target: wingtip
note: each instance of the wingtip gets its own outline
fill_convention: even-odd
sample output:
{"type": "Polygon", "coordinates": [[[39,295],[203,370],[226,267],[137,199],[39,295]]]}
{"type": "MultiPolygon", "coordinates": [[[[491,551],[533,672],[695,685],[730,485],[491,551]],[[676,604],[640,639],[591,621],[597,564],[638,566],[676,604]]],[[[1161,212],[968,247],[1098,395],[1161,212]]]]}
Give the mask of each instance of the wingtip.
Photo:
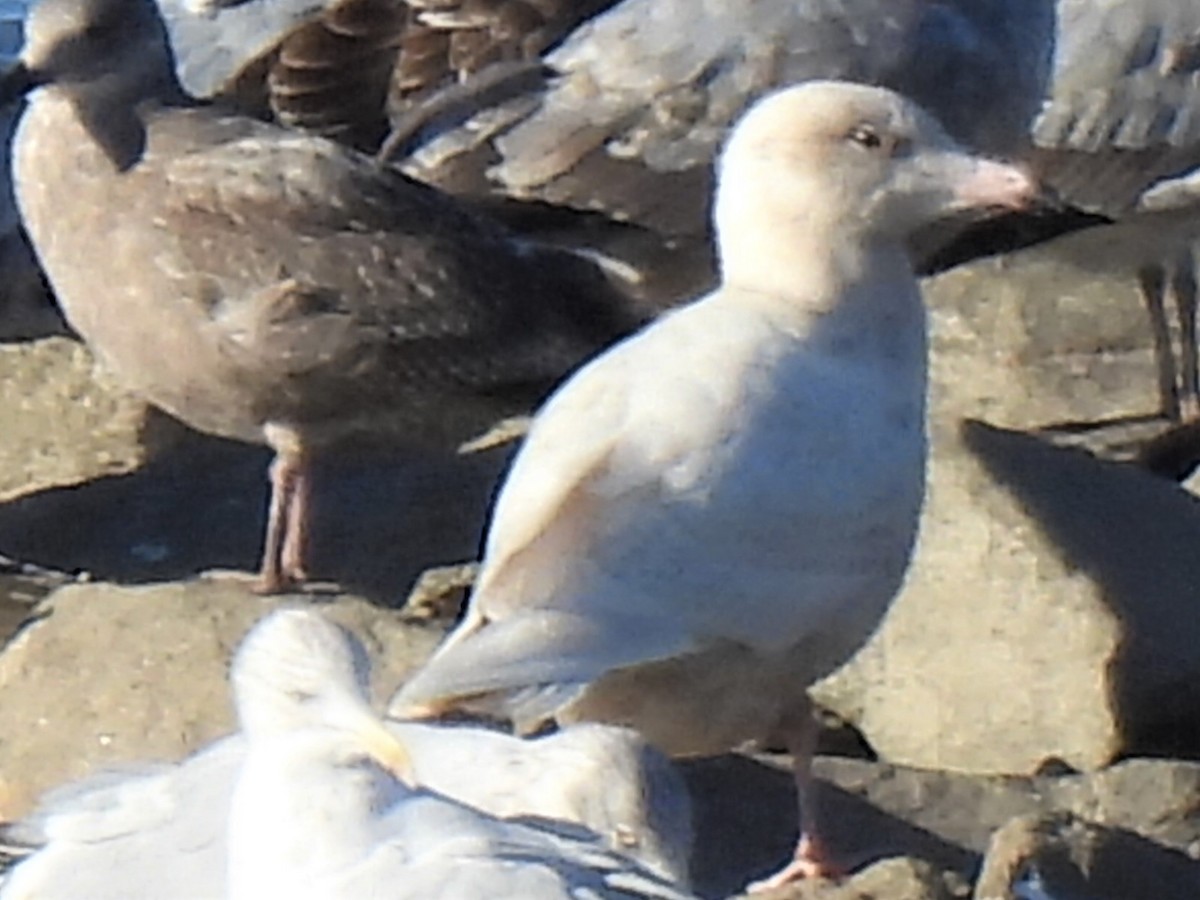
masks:
{"type": "Polygon", "coordinates": [[[445,702],[430,702],[398,703],[394,701],[388,708],[387,716],[390,720],[403,721],[424,721],[435,720],[444,716],[452,709],[452,704],[445,702]]]}

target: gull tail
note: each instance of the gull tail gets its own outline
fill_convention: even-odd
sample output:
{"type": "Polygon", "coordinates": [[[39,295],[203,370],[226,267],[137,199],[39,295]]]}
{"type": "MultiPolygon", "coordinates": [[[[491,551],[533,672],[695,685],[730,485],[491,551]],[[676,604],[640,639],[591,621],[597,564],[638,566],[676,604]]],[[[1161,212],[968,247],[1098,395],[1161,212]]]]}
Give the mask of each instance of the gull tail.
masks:
{"type": "Polygon", "coordinates": [[[531,731],[574,700],[587,685],[612,670],[687,653],[693,649],[684,634],[671,635],[644,618],[633,616],[620,617],[606,611],[603,620],[563,610],[531,609],[494,621],[468,619],[392,699],[387,714],[394,718],[430,718],[459,709],[509,719],[519,731],[531,731]]]}

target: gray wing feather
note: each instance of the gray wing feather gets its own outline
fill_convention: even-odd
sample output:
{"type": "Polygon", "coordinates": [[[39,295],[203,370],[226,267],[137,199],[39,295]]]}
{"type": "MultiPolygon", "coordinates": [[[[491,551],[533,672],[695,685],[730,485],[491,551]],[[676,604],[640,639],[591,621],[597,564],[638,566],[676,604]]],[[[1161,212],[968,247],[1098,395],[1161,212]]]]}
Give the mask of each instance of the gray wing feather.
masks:
{"type": "Polygon", "coordinates": [[[569,701],[584,685],[610,670],[637,663],[684,654],[693,648],[686,634],[657,625],[651,620],[607,613],[600,619],[560,610],[527,609],[461,634],[446,644],[425,667],[403,686],[391,703],[388,712],[401,718],[412,707],[440,700],[477,695],[501,694],[490,704],[517,718],[539,719],[569,701]]]}

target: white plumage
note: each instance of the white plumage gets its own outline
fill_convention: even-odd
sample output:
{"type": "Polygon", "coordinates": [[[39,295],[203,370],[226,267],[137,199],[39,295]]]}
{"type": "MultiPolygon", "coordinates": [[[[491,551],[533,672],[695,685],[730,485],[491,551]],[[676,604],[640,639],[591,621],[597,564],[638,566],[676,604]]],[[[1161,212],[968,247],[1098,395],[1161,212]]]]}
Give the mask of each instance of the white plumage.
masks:
{"type": "Polygon", "coordinates": [[[736,127],[721,158],[716,213],[722,286],[597,358],[569,380],[540,411],[498,499],[479,578],[465,621],[392,703],[394,714],[428,716],[456,706],[507,715],[524,729],[544,718],[599,720],[631,725],[671,754],[717,753],[751,739],[779,735],[795,750],[802,794],[812,745],[805,687],[848,657],[874,630],[901,582],[914,542],[924,482],[925,312],[904,247],[913,230],[953,211],[990,206],[1022,206],[1034,197],[1032,181],[1017,169],[968,156],[925,112],[889,91],[842,83],[810,82],[761,100],[736,127]]]}
{"type": "MultiPolygon", "coordinates": [[[[249,743],[241,733],[220,741],[181,763],[104,773],[51,792],[32,816],[8,829],[7,838],[40,847],[11,873],[0,892],[2,900],[31,896],[47,900],[159,900],[172,897],[227,897],[228,822],[235,785],[242,779],[242,810],[272,821],[267,833],[278,834],[289,804],[298,804],[296,831],[291,832],[304,868],[331,842],[352,857],[367,855],[367,845],[397,841],[396,852],[423,858],[422,874],[397,876],[401,896],[470,896],[465,894],[423,894],[417,887],[439,877],[438,866],[469,844],[476,858],[493,843],[509,843],[534,856],[561,846],[575,865],[591,859],[607,874],[596,878],[660,886],[647,869],[677,885],[686,885],[691,838],[691,812],[683,782],[669,762],[629,730],[584,725],[531,741],[476,727],[386,722],[387,731],[408,753],[412,777],[429,792],[412,808],[373,820],[351,787],[361,778],[369,796],[407,804],[412,797],[372,763],[360,761],[342,773],[331,772],[324,751],[337,746],[339,731],[329,723],[356,717],[369,728],[372,720],[362,701],[367,665],[359,644],[312,612],[286,611],[269,618],[251,633],[234,669],[244,724],[269,748],[244,772],[249,743]],[[331,838],[324,825],[310,821],[325,798],[344,805],[340,815],[371,820],[369,833],[331,838]],[[495,816],[547,824],[547,837],[535,829],[517,830],[515,838],[495,816]],[[448,839],[439,822],[452,822],[468,837],[448,839]],[[254,798],[261,777],[270,796],[254,798]],[[308,734],[292,747],[296,733],[308,734]],[[294,758],[296,769],[281,767],[294,758]],[[312,824],[313,834],[297,833],[312,824]]],[[[259,859],[253,825],[245,825],[252,834],[239,871],[267,880],[277,877],[259,859]]],[[[493,862],[475,860],[471,865],[487,870],[493,862]]],[[[554,860],[536,863],[553,871],[554,860]]]]}

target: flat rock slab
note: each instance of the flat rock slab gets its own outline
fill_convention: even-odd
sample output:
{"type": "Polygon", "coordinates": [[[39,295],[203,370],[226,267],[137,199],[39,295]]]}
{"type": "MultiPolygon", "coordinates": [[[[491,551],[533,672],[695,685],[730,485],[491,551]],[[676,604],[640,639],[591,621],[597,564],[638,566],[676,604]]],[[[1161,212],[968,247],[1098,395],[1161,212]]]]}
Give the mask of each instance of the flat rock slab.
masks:
{"type": "Polygon", "coordinates": [[[857,727],[880,756],[893,763],[985,773],[1029,774],[1054,758],[1081,770],[1101,767],[1124,754],[1200,752],[1200,617],[1194,615],[1200,560],[1193,548],[1200,530],[1200,501],[1174,483],[1072,445],[1090,426],[1153,419],[1157,401],[1148,321],[1132,281],[1088,276],[1060,260],[1051,247],[979,263],[941,276],[926,285],[931,314],[930,467],[920,540],[906,586],[879,632],[853,662],[816,689],[817,700],[857,727]]]}
{"type": "Polygon", "coordinates": [[[26,343],[0,344],[0,407],[3,411],[3,433],[0,439],[0,498],[11,497],[37,489],[78,483],[93,478],[132,470],[183,437],[186,429],[120,390],[96,378],[95,361],[83,346],[70,338],[56,337],[26,343]]]}
{"type": "Polygon", "coordinates": [[[396,615],[352,595],[338,594],[263,598],[251,593],[247,577],[216,574],[189,582],[139,587],[90,584],[62,587],[37,608],[37,617],[19,632],[0,658],[0,820],[20,817],[44,789],[124,761],[174,760],[234,729],[227,675],[230,657],[246,631],[265,614],[286,603],[313,603],[362,638],[377,666],[375,682],[383,699],[415,665],[425,658],[442,635],[441,629],[403,624],[396,615]]]}

